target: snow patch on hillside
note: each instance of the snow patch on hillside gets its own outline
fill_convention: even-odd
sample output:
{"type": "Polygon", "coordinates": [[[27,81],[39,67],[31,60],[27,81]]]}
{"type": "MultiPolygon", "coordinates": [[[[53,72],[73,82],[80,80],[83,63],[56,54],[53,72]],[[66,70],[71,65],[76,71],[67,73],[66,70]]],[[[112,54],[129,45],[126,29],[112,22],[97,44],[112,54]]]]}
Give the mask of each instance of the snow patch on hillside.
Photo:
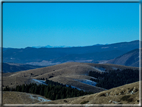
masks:
{"type": "MultiPolygon", "coordinates": [[[[113,67],[112,68],[113,70],[117,70],[119,68],[113,67]]],[[[120,68],[119,70],[121,70],[120,68]]]]}
{"type": "Polygon", "coordinates": [[[35,95],[29,94],[28,94],[32,100],[38,100],[40,102],[47,102],[52,100],[45,99],[44,97],[43,97],[35,95]]]}
{"type": "Polygon", "coordinates": [[[106,69],[102,67],[92,67],[93,69],[98,71],[101,72],[105,72],[106,69]]]}
{"type": "Polygon", "coordinates": [[[96,79],[98,78],[92,77],[89,79],[96,79]]]}
{"type": "Polygon", "coordinates": [[[96,86],[97,82],[91,81],[92,80],[82,79],[84,80],[75,79],[75,80],[88,85],[96,86]]]}
{"type": "Polygon", "coordinates": [[[45,83],[45,80],[42,80],[32,79],[32,82],[37,84],[38,85],[42,84],[45,85],[49,85],[45,83]]]}
{"type": "MultiPolygon", "coordinates": [[[[45,80],[42,80],[32,79],[32,82],[37,84],[38,85],[42,84],[45,85],[49,85],[45,83],[45,80]]],[[[71,85],[71,88],[76,88],[78,90],[82,90],[82,89],[76,87],[71,85]]],[[[69,85],[66,85],[66,87],[69,87],[69,85]]],[[[83,91],[84,91],[85,90],[83,90],[83,91]]]]}
{"type": "MultiPolygon", "coordinates": [[[[76,87],[71,85],[66,85],[66,87],[72,86],[70,87],[72,88],[76,88],[78,90],[82,90],[82,89],[76,87]]],[[[85,90],[83,90],[83,91],[84,91],[85,90]]]]}

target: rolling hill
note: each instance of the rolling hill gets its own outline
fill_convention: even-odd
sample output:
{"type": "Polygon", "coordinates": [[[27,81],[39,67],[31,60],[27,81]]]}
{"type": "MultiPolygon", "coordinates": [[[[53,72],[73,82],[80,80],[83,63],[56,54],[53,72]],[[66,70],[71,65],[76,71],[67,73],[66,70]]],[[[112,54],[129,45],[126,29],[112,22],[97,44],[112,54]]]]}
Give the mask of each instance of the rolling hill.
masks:
{"type": "MultiPolygon", "coordinates": [[[[107,61],[106,63],[116,64],[121,65],[130,66],[139,67],[139,49],[134,49],[136,50],[133,50],[118,57],[114,59],[107,61]]],[[[142,53],[142,50],[141,51],[142,53]]]]}
{"type": "Polygon", "coordinates": [[[28,84],[34,81],[32,80],[35,79],[46,79],[46,78],[50,80],[64,84],[73,86],[77,88],[95,93],[105,90],[105,89],[96,86],[86,82],[91,81],[91,77],[92,78],[94,77],[89,76],[89,72],[92,71],[102,73],[100,72],[105,72],[110,70],[123,69],[133,69],[138,70],[138,68],[136,67],[129,67],[120,65],[108,64],[100,64],[86,63],[68,62],[69,63],[65,63],[52,66],[40,68],[29,70],[17,72],[9,74],[5,73],[3,76],[3,87],[7,86],[11,87],[15,87],[16,85],[23,84],[28,84]]]}

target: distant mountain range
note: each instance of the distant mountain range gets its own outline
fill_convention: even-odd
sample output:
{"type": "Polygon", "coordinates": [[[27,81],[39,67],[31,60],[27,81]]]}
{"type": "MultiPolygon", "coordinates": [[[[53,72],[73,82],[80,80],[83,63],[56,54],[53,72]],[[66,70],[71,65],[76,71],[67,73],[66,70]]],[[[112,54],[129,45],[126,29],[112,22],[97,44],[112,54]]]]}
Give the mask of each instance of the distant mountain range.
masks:
{"type": "Polygon", "coordinates": [[[33,48],[61,48],[70,47],[72,46],[63,46],[65,45],[61,46],[52,46],[49,45],[45,46],[33,46],[33,48]]]}
{"type": "MultiPolygon", "coordinates": [[[[33,46],[33,48],[63,48],[76,47],[85,47],[83,46],[64,46],[66,45],[60,46],[55,46],[47,45],[45,46],[33,46]]],[[[94,46],[103,45],[103,44],[95,44],[97,45],[92,45],[94,46]]],[[[104,46],[105,45],[107,44],[104,44],[104,46]]]]}
{"type": "Polygon", "coordinates": [[[50,65],[57,63],[59,64],[60,63],[73,61],[74,62],[88,62],[93,63],[102,60],[110,60],[122,55],[128,52],[139,48],[139,40],[134,40],[136,41],[127,42],[123,42],[111,44],[101,45],[86,46],[82,47],[68,47],[64,48],[60,47],[52,48],[36,48],[30,47],[18,49],[14,48],[3,48],[3,62],[18,63],[28,63],[33,64],[31,63],[43,65],[42,64],[43,62],[45,67],[45,62],[47,62],[47,66],[49,61],[50,65]]]}

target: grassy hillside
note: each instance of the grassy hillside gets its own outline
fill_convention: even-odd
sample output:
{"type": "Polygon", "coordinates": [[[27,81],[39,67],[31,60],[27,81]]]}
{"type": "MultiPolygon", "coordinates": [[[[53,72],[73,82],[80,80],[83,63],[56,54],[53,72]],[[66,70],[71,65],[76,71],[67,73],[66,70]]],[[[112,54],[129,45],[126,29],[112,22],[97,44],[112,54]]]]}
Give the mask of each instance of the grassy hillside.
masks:
{"type": "MultiPolygon", "coordinates": [[[[140,100],[139,97],[139,82],[133,82],[135,83],[128,84],[118,87],[108,90],[104,91],[94,94],[86,95],[79,97],[70,98],[57,100],[51,101],[48,100],[50,99],[47,99],[41,96],[33,94],[26,93],[20,92],[9,92],[7,91],[3,92],[3,103],[6,104],[139,104],[140,100]],[[38,98],[39,96],[40,98],[40,99],[38,98]]],[[[80,106],[82,105],[77,105],[80,106]]]]}
{"type": "Polygon", "coordinates": [[[45,102],[50,101],[50,100],[44,97],[39,95],[26,93],[22,92],[14,92],[10,91],[12,92],[7,91],[3,91],[3,104],[32,104],[41,102],[45,102]]]}
{"type": "Polygon", "coordinates": [[[32,79],[37,79],[46,78],[50,80],[64,84],[66,84],[71,85],[84,90],[89,91],[96,93],[105,90],[102,88],[86,84],[79,81],[80,80],[89,80],[93,77],[89,76],[89,74],[90,71],[99,72],[105,72],[111,70],[118,69],[128,69],[126,68],[133,69],[139,69],[136,67],[130,67],[117,65],[109,64],[100,64],[86,63],[68,62],[69,63],[65,63],[48,67],[41,68],[29,70],[23,71],[18,72],[9,74],[7,76],[6,73],[3,77],[3,87],[7,86],[11,87],[15,87],[17,85],[27,84],[32,82],[32,79]]]}

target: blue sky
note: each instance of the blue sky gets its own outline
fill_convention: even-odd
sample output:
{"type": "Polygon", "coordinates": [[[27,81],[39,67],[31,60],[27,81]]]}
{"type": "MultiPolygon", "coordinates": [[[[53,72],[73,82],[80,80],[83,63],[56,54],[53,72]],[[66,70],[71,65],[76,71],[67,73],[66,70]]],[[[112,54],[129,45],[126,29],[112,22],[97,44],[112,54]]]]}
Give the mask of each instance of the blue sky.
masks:
{"type": "Polygon", "coordinates": [[[48,45],[55,46],[84,46],[98,44],[107,44],[126,41],[131,41],[139,39],[139,3],[4,3],[3,6],[3,47],[23,48],[31,46],[44,46],[48,45]]]}

